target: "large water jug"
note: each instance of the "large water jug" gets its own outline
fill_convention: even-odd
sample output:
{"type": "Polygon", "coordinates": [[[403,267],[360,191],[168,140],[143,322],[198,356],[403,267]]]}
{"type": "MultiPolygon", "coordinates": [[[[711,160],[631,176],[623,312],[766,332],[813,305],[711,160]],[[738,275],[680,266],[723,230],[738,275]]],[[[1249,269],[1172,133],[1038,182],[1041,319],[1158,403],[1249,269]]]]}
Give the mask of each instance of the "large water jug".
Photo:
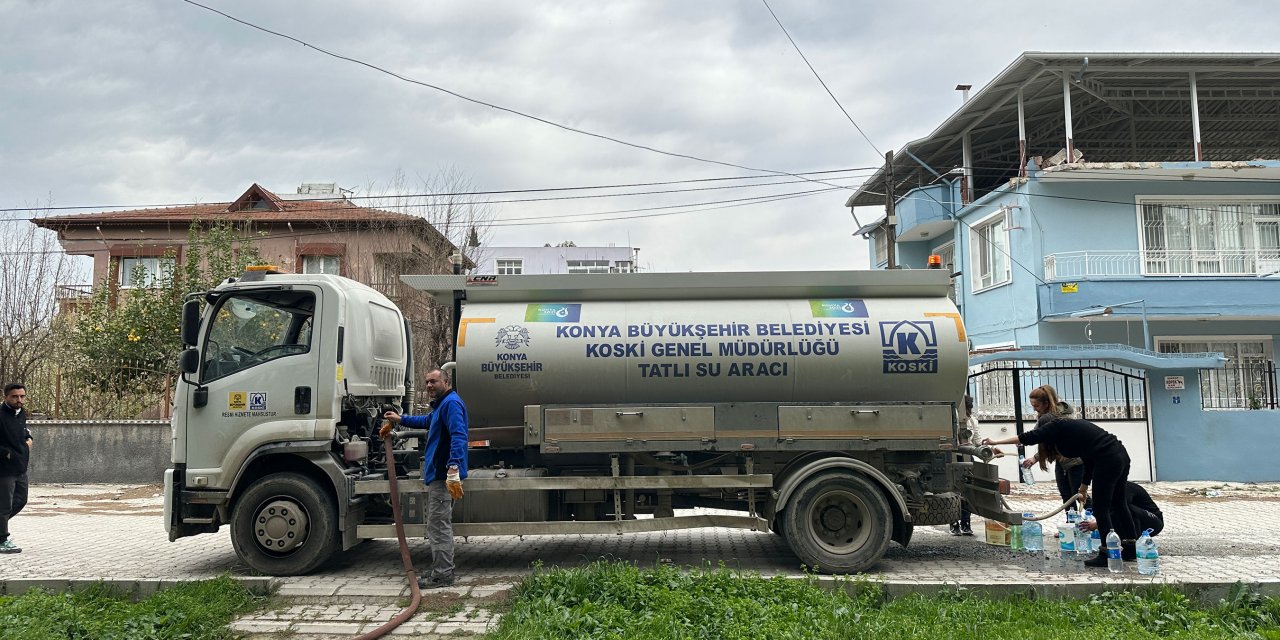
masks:
{"type": "Polygon", "coordinates": [[[1038,553],[1043,551],[1043,533],[1042,526],[1039,522],[1026,519],[1035,515],[1031,513],[1024,513],[1024,521],[1022,527],[1022,540],[1024,549],[1028,552],[1038,553]]]}
{"type": "Polygon", "coordinates": [[[1158,546],[1152,536],[1152,529],[1146,529],[1136,543],[1137,566],[1139,573],[1143,575],[1154,576],[1159,574],[1159,555],[1158,546]]]}

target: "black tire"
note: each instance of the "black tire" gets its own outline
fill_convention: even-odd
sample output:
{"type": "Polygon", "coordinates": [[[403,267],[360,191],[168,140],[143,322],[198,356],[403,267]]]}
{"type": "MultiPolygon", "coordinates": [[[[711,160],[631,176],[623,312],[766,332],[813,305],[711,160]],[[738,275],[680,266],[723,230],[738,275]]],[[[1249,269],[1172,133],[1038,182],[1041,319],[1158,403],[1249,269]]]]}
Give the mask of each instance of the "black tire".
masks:
{"type": "Polygon", "coordinates": [[[333,497],[313,479],[294,473],[277,473],[258,480],[236,500],[231,519],[231,536],[234,549],[241,560],[260,573],[276,576],[306,575],[327,561],[338,550],[337,512],[333,497]]]}
{"type": "Polygon", "coordinates": [[[892,534],[892,512],[886,497],[878,486],[861,474],[846,469],[820,473],[804,481],[795,493],[785,510],[784,535],[794,553],[807,565],[816,571],[830,573],[858,573],[872,567],[885,553],[892,534]]]}
{"type": "Polygon", "coordinates": [[[912,525],[921,526],[948,524],[959,521],[962,505],[961,495],[952,493],[938,495],[932,494],[924,496],[922,502],[918,505],[911,505],[912,525]]]}

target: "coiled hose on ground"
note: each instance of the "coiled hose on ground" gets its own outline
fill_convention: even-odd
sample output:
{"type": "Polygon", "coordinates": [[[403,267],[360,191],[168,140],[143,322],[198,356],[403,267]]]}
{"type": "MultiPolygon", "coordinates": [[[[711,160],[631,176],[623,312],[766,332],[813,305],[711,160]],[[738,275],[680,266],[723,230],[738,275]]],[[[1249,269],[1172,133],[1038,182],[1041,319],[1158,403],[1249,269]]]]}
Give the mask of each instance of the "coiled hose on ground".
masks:
{"type": "Polygon", "coordinates": [[[416,613],[421,601],[421,594],[407,544],[400,504],[400,497],[395,469],[393,443],[394,435],[384,439],[389,485],[390,498],[402,562],[411,591],[411,601],[407,607],[386,623],[358,637],[357,640],[372,640],[381,637],[411,618],[416,613]]]}

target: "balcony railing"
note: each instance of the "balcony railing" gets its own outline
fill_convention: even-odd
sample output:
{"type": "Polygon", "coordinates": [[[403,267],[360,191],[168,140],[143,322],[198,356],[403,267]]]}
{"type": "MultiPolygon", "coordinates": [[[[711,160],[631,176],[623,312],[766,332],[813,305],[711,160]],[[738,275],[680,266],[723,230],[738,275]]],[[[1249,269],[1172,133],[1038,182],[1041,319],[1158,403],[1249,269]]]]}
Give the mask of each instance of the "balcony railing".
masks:
{"type": "Polygon", "coordinates": [[[1104,279],[1149,276],[1176,276],[1199,275],[1256,277],[1280,274],[1280,249],[1247,250],[1234,249],[1230,250],[1199,250],[1091,251],[1065,252],[1046,255],[1044,259],[1046,280],[1104,279]]]}
{"type": "Polygon", "coordinates": [[[55,299],[61,301],[75,301],[88,299],[92,297],[93,293],[93,284],[57,284],[55,287],[55,299]]]}

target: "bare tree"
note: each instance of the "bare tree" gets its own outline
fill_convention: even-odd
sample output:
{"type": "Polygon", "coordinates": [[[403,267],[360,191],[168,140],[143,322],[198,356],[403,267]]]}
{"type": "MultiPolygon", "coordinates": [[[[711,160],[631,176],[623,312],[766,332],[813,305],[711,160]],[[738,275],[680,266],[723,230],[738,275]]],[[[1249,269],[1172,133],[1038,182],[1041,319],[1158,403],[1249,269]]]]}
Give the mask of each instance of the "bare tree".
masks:
{"type": "MultiPolygon", "coordinates": [[[[87,277],[61,249],[54,233],[37,227],[26,220],[3,220],[0,224],[4,229],[0,236],[0,381],[21,381],[34,387],[49,369],[46,364],[57,361],[59,346],[53,327],[59,304],[58,286],[82,276],[87,277]]],[[[52,389],[40,389],[33,393],[33,400],[52,395],[52,389]]]]}
{"type": "Polygon", "coordinates": [[[366,202],[371,206],[423,218],[460,250],[469,265],[480,265],[486,259],[493,232],[494,210],[484,197],[473,195],[478,189],[471,178],[454,166],[446,166],[439,169],[434,175],[427,177],[419,176],[416,181],[409,179],[401,168],[384,184],[371,183],[365,188],[366,195],[374,197],[366,202]]]}
{"type": "Polygon", "coordinates": [[[472,195],[478,190],[472,180],[461,170],[451,166],[442,168],[433,175],[412,180],[400,169],[385,183],[369,183],[363,192],[371,197],[361,205],[410,215],[426,221],[441,235],[437,238],[421,238],[425,251],[414,250],[375,254],[371,265],[363,259],[367,277],[360,277],[361,264],[349,260],[348,275],[373,284],[396,302],[409,320],[415,339],[414,357],[419,378],[432,367],[438,366],[452,357],[452,335],[451,310],[442,306],[429,297],[400,284],[399,275],[451,273],[452,267],[448,256],[456,250],[464,257],[464,269],[472,269],[486,260],[493,229],[494,211],[482,196],[472,195]]]}

